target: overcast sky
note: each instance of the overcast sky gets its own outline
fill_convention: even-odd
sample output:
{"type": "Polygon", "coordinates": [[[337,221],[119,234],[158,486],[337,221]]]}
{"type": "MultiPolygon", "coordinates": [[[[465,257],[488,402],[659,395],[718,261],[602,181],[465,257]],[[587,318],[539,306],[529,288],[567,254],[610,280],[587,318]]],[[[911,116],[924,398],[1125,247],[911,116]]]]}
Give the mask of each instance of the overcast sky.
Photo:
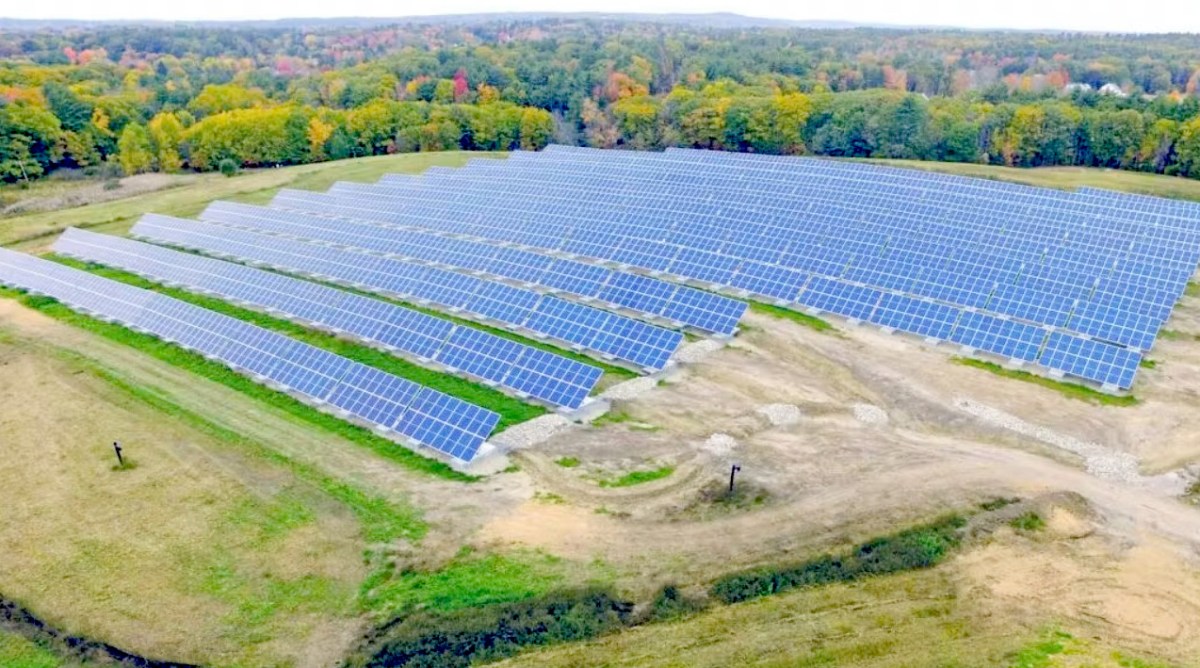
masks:
{"type": "Polygon", "coordinates": [[[1200,32],[1200,9],[1195,0],[1154,0],[1138,2],[1127,0],[1007,0],[1002,2],[973,0],[852,0],[848,2],[820,2],[790,0],[445,0],[414,2],[379,0],[183,0],[52,0],[48,2],[5,1],[0,16],[19,18],[222,20],[352,16],[379,17],[436,14],[524,11],[684,12],[688,13],[733,12],[753,16],[806,20],[833,20],[910,25],[941,25],[979,28],[1053,29],[1134,32],[1200,32]]]}

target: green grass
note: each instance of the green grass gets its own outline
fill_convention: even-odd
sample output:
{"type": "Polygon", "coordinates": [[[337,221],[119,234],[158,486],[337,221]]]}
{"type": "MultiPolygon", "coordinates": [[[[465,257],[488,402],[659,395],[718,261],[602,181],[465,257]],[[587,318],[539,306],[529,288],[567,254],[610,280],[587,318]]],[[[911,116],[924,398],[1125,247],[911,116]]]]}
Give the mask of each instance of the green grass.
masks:
{"type": "Polygon", "coordinates": [[[1136,405],[1139,399],[1132,395],[1113,395],[1078,384],[1059,381],[1021,370],[1008,369],[998,364],[973,358],[955,357],[953,361],[959,364],[985,370],[1002,377],[1021,380],[1053,390],[1070,398],[1101,405],[1126,407],[1136,405]]]}
{"type": "Polygon", "coordinates": [[[1147,369],[1155,369],[1158,365],[1158,361],[1148,358],[1143,358],[1139,363],[1139,367],[1147,369]]]}
{"type": "Polygon", "coordinates": [[[64,664],[54,653],[23,637],[0,629],[0,666],[7,668],[58,668],[64,664]]]}
{"type": "Polygon", "coordinates": [[[459,377],[430,370],[417,364],[373,348],[307,328],[287,320],[237,306],[220,299],[162,285],[121,269],[84,262],[50,253],[47,259],[136,287],[153,291],[278,332],[300,341],[431,388],[499,413],[498,431],[547,413],[544,407],[527,403],[496,390],[459,377]]]}
{"type": "Polygon", "coordinates": [[[1043,530],[1046,525],[1044,519],[1034,511],[1029,511],[1013,519],[1009,522],[1010,526],[1019,531],[1026,532],[1035,532],[1043,530]]]}
{"type": "Polygon", "coordinates": [[[627,412],[618,410],[614,411],[610,410],[591,421],[591,425],[599,427],[610,425],[625,424],[629,429],[637,431],[655,432],[661,430],[661,427],[640,421],[635,418],[627,412]]]}
{"type": "Polygon", "coordinates": [[[826,320],[792,309],[759,302],[750,302],[750,310],[759,313],[782,319],[789,320],[819,332],[827,332],[836,331],[833,325],[826,320]]]}
{"type": "Polygon", "coordinates": [[[0,297],[10,297],[52,318],[144,352],[159,360],[222,384],[321,429],[350,441],[409,469],[455,481],[470,482],[479,478],[455,470],[447,464],[418,454],[371,431],[322,412],[286,394],[275,391],[202,356],[146,334],[135,332],[119,325],[104,322],[76,312],[53,299],[29,295],[10,289],[0,288],[0,297]]]}
{"type": "Polygon", "coordinates": [[[229,200],[261,204],[267,202],[281,188],[324,190],[338,180],[372,181],[389,172],[420,172],[432,166],[460,166],[470,159],[480,157],[498,157],[501,154],[456,152],[399,154],[267,169],[249,170],[229,179],[218,173],[183,174],[175,186],[145,194],[57,211],[40,212],[0,219],[0,246],[37,240],[70,226],[95,228],[123,233],[145,212],[185,217],[195,216],[213,200],[229,200]]]}
{"type": "Polygon", "coordinates": [[[1074,644],[1074,638],[1070,634],[1056,630],[1048,632],[1035,642],[1014,652],[1009,658],[1008,668],[1048,668],[1057,665],[1052,657],[1066,653],[1069,645],[1074,644]]]}
{"type": "Polygon", "coordinates": [[[360,599],[366,610],[388,617],[397,616],[419,610],[443,612],[525,600],[541,596],[562,585],[566,580],[566,564],[562,559],[539,552],[520,551],[506,554],[496,553],[478,555],[467,548],[437,571],[415,571],[396,573],[390,569],[379,570],[363,584],[360,599]]]}
{"type": "Polygon", "coordinates": [[[663,466],[658,468],[647,470],[637,470],[626,473],[614,479],[602,479],[597,482],[601,487],[608,488],[614,488],[627,487],[647,483],[666,478],[673,474],[675,470],[675,466],[663,466]]]}
{"type": "Polygon", "coordinates": [[[1200,296],[1200,283],[1189,281],[1185,288],[1185,295],[1192,297],[1196,297],[1200,296]]]}
{"type": "Polygon", "coordinates": [[[577,457],[565,456],[554,461],[559,466],[566,468],[574,468],[579,466],[581,462],[577,457]]]}

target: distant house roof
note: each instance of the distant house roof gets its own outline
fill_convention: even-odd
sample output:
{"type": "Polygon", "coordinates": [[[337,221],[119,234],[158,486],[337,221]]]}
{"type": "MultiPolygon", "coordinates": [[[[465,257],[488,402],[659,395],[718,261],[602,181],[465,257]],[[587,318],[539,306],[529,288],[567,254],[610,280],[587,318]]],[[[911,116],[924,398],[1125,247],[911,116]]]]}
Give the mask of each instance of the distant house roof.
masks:
{"type": "Polygon", "coordinates": [[[1070,83],[1063,87],[1063,92],[1070,93],[1078,91],[1083,91],[1085,92],[1093,90],[1092,85],[1085,83],[1078,82],[1074,83],[1070,83]]]}
{"type": "Polygon", "coordinates": [[[1100,94],[1117,96],[1122,97],[1126,97],[1126,93],[1117,85],[1113,83],[1105,83],[1099,90],[1100,94]]]}

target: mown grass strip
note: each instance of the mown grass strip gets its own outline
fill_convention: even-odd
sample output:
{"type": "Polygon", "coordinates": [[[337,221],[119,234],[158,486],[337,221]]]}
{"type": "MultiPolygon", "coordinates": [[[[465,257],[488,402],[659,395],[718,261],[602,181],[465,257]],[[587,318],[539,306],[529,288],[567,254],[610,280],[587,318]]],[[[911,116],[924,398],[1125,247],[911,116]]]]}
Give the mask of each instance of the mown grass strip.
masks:
{"type": "Polygon", "coordinates": [[[708,591],[712,597],[725,603],[735,603],[775,594],[797,588],[857,580],[865,577],[931,567],[941,562],[961,541],[958,531],[967,522],[963,516],[955,514],[947,516],[930,523],[871,540],[842,555],[826,555],[792,566],[761,568],[728,575],[716,581],[708,591]]]}
{"type": "Polygon", "coordinates": [[[496,430],[501,430],[546,413],[547,409],[541,406],[527,403],[496,390],[456,376],[431,370],[383,351],[302,326],[287,320],[237,306],[221,299],[162,285],[121,269],[77,260],[63,256],[50,254],[43,257],[51,260],[107,278],[172,297],[268,329],[279,332],[295,339],[442,392],[496,412],[501,418],[496,430]]]}
{"type": "Polygon", "coordinates": [[[1051,389],[1070,398],[1096,404],[1126,407],[1136,405],[1139,400],[1132,395],[1112,395],[1078,384],[1059,381],[1021,370],[1006,368],[996,363],[965,357],[953,357],[953,362],[963,365],[985,370],[1002,377],[1020,380],[1051,389]]]}
{"type": "Polygon", "coordinates": [[[315,467],[278,452],[233,430],[224,427],[152,390],[135,384],[117,373],[98,364],[79,353],[59,348],[54,353],[66,362],[105,382],[125,395],[185,424],[190,428],[228,445],[236,447],[252,456],[284,467],[300,479],[314,485],[332,498],[349,508],[359,521],[368,542],[390,542],[398,539],[419,540],[427,533],[428,527],[417,508],[399,504],[369,493],[353,485],[324,473],[315,467]]]}
{"type": "Polygon", "coordinates": [[[51,298],[31,295],[7,288],[0,288],[0,296],[14,298],[24,305],[60,321],[142,351],[162,361],[222,384],[332,434],[346,439],[406,468],[454,481],[471,482],[480,478],[456,470],[447,464],[421,455],[368,430],[323,412],[288,395],[259,384],[221,364],[147,334],[136,332],[119,325],[104,322],[77,312],[51,298]]]}
{"type": "Polygon", "coordinates": [[[778,318],[792,321],[819,332],[829,332],[836,331],[833,325],[824,319],[792,309],[764,303],[752,301],[750,305],[750,310],[759,313],[778,318]]]}

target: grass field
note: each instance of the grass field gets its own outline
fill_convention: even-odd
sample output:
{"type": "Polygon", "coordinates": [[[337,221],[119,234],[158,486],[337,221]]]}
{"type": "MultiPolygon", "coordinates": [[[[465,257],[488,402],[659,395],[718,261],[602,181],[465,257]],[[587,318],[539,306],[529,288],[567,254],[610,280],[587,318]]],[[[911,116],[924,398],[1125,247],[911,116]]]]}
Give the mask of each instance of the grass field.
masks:
{"type": "Polygon", "coordinates": [[[1062,189],[1074,189],[1085,186],[1170,198],[1200,201],[1200,180],[1129,171],[1078,167],[1018,168],[968,163],[953,163],[906,160],[882,160],[870,159],[865,162],[966,176],[992,179],[1043,187],[1062,189]]]}
{"type": "Polygon", "coordinates": [[[324,190],[337,181],[373,181],[383,174],[391,172],[418,172],[433,166],[459,166],[471,158],[491,155],[482,153],[447,152],[390,155],[279,168],[247,171],[231,178],[215,173],[185,175],[168,188],[132,197],[56,211],[42,212],[0,219],[0,245],[9,245],[36,240],[70,226],[94,228],[100,231],[124,233],[142,214],[149,212],[186,217],[195,216],[214,200],[225,199],[258,204],[266,203],[280,188],[324,190]]]}

